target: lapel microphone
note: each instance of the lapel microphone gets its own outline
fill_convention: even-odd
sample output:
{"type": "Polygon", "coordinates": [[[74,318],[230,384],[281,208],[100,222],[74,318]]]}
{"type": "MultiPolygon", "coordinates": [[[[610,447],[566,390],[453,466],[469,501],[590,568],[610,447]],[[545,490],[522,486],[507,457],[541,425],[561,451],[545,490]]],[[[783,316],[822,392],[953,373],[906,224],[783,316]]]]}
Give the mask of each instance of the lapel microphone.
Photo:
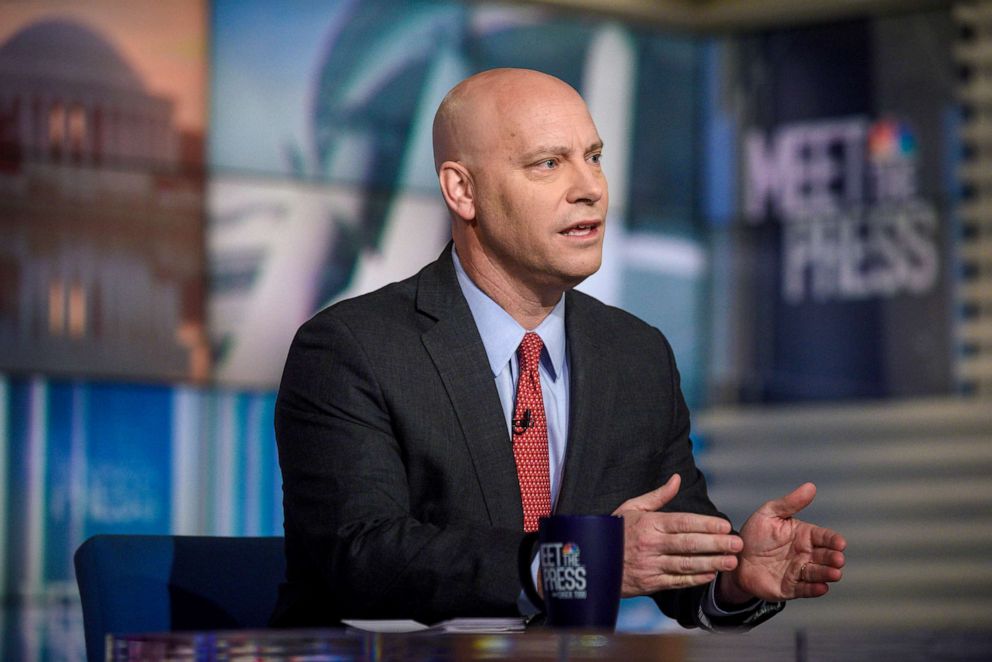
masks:
{"type": "Polygon", "coordinates": [[[525,409],[522,418],[513,420],[514,435],[518,435],[522,434],[531,427],[532,423],[531,409],[525,409]]]}

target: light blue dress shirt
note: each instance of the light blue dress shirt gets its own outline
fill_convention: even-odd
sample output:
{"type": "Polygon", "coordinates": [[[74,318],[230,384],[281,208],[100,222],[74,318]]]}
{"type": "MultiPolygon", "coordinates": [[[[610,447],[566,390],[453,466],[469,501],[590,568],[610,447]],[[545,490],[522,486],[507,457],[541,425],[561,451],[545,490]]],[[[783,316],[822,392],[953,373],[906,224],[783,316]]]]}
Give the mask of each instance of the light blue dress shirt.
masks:
{"type": "MultiPolygon", "coordinates": [[[[563,294],[559,301],[548,316],[533,331],[541,337],[544,347],[542,351],[539,372],[547,423],[552,511],[557,502],[561,481],[569,421],[569,372],[565,327],[565,298],[563,294]]],[[[517,350],[526,332],[524,328],[470,279],[453,248],[452,256],[459,285],[466,299],[482,339],[494,378],[507,427],[508,434],[512,439],[512,422],[519,368],[517,350]]]]}

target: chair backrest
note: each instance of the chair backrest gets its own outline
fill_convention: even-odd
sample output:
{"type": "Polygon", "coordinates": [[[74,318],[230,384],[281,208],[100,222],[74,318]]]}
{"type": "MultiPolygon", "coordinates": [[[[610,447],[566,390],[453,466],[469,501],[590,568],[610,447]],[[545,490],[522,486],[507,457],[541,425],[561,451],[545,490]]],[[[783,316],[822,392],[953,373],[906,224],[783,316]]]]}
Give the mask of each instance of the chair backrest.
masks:
{"type": "Polygon", "coordinates": [[[142,535],[97,535],[84,542],[75,553],[74,560],[83,613],[87,655],[90,662],[103,661],[106,634],[166,631],[261,628],[266,626],[275,605],[279,585],[285,576],[285,558],[282,537],[229,537],[142,535]]]}

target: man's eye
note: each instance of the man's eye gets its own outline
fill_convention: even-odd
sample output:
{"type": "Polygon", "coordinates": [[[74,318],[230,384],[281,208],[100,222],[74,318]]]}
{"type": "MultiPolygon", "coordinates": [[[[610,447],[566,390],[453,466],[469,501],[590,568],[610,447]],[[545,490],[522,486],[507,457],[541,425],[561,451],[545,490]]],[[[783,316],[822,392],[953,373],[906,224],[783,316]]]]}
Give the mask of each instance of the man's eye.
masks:
{"type": "Polygon", "coordinates": [[[547,169],[554,169],[557,165],[557,161],[554,159],[547,159],[540,162],[541,166],[547,169]]]}
{"type": "Polygon", "coordinates": [[[596,165],[598,165],[601,163],[602,155],[597,153],[598,154],[593,154],[589,157],[591,162],[596,165]]]}

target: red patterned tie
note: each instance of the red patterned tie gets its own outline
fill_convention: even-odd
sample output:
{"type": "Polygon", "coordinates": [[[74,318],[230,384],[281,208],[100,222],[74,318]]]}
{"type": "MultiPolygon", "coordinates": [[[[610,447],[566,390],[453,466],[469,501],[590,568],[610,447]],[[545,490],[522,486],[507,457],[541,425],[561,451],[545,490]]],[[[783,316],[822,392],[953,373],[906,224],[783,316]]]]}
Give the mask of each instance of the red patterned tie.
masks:
{"type": "Polygon", "coordinates": [[[547,425],[539,374],[539,362],[543,343],[537,333],[526,333],[518,349],[519,373],[513,423],[513,450],[516,463],[524,517],[524,531],[529,532],[537,530],[539,518],[551,514],[550,485],[547,425]]]}

